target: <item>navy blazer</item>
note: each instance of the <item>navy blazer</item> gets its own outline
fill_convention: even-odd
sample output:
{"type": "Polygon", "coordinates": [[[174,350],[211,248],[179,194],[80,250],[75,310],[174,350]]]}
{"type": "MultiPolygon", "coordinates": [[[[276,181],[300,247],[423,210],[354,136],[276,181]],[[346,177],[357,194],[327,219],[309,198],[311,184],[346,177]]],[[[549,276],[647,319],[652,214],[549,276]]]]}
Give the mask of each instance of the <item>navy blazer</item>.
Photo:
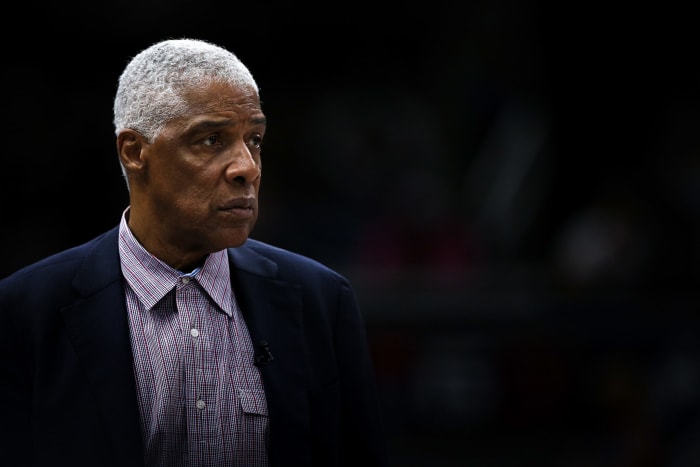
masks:
{"type": "MultiPolygon", "coordinates": [[[[1,413],[0,464],[8,466],[144,466],[144,459],[123,283],[118,252],[118,227],[88,242],[37,262],[0,281],[0,379],[1,413]]],[[[267,398],[269,418],[269,451],[271,466],[387,466],[378,399],[364,325],[353,290],[345,277],[306,257],[250,239],[242,246],[228,250],[233,288],[257,352],[259,341],[267,341],[274,360],[260,367],[267,398]]]]}

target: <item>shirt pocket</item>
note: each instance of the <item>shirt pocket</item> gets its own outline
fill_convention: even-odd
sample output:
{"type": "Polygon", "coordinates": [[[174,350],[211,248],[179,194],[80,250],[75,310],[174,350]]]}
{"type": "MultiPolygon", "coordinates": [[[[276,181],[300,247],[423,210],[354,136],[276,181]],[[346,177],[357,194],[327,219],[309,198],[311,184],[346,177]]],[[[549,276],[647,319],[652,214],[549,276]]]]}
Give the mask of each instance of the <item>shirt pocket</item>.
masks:
{"type": "Polygon", "coordinates": [[[250,415],[252,416],[256,415],[267,416],[268,412],[264,390],[244,390],[242,389],[238,391],[238,396],[244,416],[250,415]]]}

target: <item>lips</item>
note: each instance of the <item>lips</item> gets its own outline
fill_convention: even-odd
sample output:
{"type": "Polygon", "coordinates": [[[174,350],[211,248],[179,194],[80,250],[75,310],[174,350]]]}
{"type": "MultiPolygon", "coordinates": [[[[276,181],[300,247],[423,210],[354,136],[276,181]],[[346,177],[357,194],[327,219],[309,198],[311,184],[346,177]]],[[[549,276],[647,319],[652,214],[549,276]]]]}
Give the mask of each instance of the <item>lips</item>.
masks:
{"type": "Polygon", "coordinates": [[[255,204],[255,197],[249,196],[241,197],[230,200],[221,206],[220,210],[245,209],[252,209],[255,204]]]}

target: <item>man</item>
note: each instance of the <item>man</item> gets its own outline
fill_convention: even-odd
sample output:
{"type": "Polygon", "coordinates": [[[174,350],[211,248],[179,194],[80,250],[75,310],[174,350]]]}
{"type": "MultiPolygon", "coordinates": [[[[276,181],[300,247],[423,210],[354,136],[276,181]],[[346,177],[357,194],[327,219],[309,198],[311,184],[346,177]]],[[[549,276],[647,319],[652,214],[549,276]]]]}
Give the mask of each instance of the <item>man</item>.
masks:
{"type": "Polygon", "coordinates": [[[0,282],[0,317],[6,331],[0,345],[0,394],[4,402],[0,440],[4,466],[286,466],[387,465],[373,371],[362,318],[351,285],[344,277],[312,260],[249,238],[258,214],[258,194],[261,177],[261,148],[266,128],[257,85],[248,69],[230,51],[198,39],[160,41],[135,56],[122,73],[113,106],[118,157],[129,191],[129,203],[118,226],[88,242],[25,267],[0,282]]]}

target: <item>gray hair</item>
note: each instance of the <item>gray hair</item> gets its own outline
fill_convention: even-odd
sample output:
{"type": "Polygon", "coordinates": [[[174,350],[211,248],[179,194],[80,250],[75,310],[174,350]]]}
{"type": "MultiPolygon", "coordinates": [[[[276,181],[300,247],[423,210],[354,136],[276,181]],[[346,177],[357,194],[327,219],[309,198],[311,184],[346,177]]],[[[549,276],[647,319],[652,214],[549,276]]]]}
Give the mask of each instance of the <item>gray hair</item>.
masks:
{"type": "Polygon", "coordinates": [[[183,92],[199,85],[215,82],[223,82],[242,87],[253,87],[257,93],[259,89],[250,71],[233,53],[221,47],[201,40],[184,38],[166,40],[156,43],[145,49],[132,58],[120,76],[113,109],[115,135],[127,128],[136,130],[152,142],[168,121],[183,115],[189,110],[187,103],[182,96],[183,92]]]}

